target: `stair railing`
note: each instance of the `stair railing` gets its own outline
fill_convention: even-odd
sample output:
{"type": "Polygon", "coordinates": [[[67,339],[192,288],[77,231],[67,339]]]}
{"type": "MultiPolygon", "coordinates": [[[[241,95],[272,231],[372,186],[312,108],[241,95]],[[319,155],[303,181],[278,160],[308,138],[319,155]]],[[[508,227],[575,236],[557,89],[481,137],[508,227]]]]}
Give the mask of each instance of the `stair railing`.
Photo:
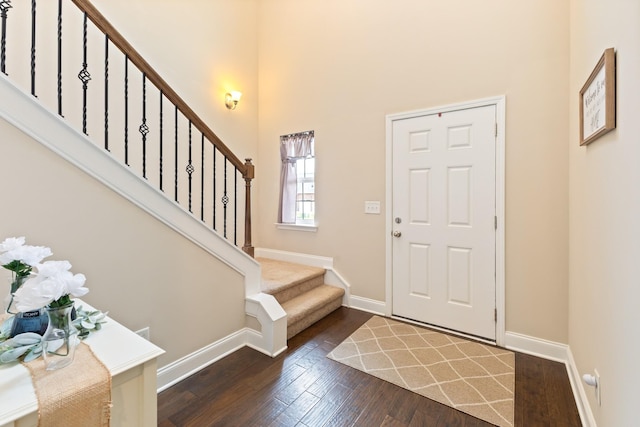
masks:
{"type": "Polygon", "coordinates": [[[11,0],[0,0],[0,71],[18,84],[29,88],[31,94],[96,142],[96,134],[101,135],[105,149],[167,195],[167,165],[173,166],[173,200],[236,246],[239,238],[244,237],[243,250],[252,257],[255,252],[251,242],[251,184],[255,174],[251,159],[240,160],[172,88],[88,0],[42,0],[20,1],[13,5],[11,0]],[[244,207],[238,194],[243,188],[237,184],[239,177],[244,180],[244,207]],[[78,38],[70,39],[65,25],[71,26],[78,38]],[[138,136],[132,137],[130,123],[136,123],[138,136]],[[82,99],[82,106],[67,102],[68,98],[82,99]],[[15,14],[18,25],[10,25],[9,16],[15,14]],[[244,229],[238,227],[238,216],[244,216],[244,229]],[[117,48],[122,58],[114,57],[112,46],[117,48]],[[44,60],[36,54],[44,50],[44,60]],[[187,164],[180,170],[184,158],[187,164]],[[115,130],[123,132],[114,137],[115,130]],[[101,73],[89,72],[97,68],[101,73]],[[17,43],[8,45],[14,38],[17,43]],[[150,102],[153,96],[158,102],[150,102]]]}

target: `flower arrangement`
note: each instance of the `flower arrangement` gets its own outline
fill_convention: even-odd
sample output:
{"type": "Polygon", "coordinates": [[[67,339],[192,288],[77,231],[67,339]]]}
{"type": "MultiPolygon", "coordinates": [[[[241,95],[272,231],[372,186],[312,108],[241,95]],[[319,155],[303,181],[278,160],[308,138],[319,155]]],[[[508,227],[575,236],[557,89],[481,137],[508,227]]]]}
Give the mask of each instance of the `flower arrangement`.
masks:
{"type": "Polygon", "coordinates": [[[50,248],[39,246],[31,246],[25,245],[25,237],[5,239],[0,245],[0,264],[5,268],[13,271],[16,277],[12,282],[11,291],[15,300],[16,308],[20,311],[36,310],[45,306],[54,307],[61,307],[71,303],[71,296],[79,297],[88,293],[88,289],[83,286],[86,280],[83,274],[75,274],[70,273],[71,264],[67,261],[50,261],[40,262],[45,258],[52,255],[50,248]],[[28,277],[27,281],[18,281],[17,278],[24,278],[28,277]]]}
{"type": "MultiPolygon", "coordinates": [[[[19,312],[38,310],[44,307],[55,308],[70,306],[72,302],[71,297],[80,297],[88,293],[88,288],[84,287],[86,277],[82,274],[73,274],[70,270],[72,265],[67,261],[42,261],[53,254],[48,247],[25,245],[25,237],[6,238],[0,245],[0,265],[14,273],[7,312],[13,303],[19,312]]],[[[42,338],[38,333],[26,332],[10,338],[10,330],[15,317],[10,317],[0,327],[0,363],[7,363],[22,359],[27,362],[43,355],[42,338]]],[[[76,311],[76,318],[73,322],[80,339],[86,338],[90,332],[100,329],[105,320],[106,313],[98,311],[85,311],[79,306],[76,311]]]]}
{"type": "Polygon", "coordinates": [[[14,294],[22,284],[25,279],[31,274],[33,267],[40,263],[45,258],[52,255],[50,248],[39,246],[35,246],[25,245],[25,237],[19,237],[17,238],[6,238],[0,245],[0,264],[4,268],[13,272],[13,278],[11,284],[10,294],[7,300],[7,312],[10,312],[14,294]]]}
{"type": "Polygon", "coordinates": [[[21,311],[25,311],[34,310],[46,306],[51,308],[62,307],[71,303],[71,296],[80,297],[88,293],[89,290],[83,286],[86,280],[83,274],[73,274],[70,272],[71,264],[67,261],[47,261],[41,264],[37,264],[34,268],[33,276],[26,280],[20,288],[15,293],[16,308],[21,311]]]}

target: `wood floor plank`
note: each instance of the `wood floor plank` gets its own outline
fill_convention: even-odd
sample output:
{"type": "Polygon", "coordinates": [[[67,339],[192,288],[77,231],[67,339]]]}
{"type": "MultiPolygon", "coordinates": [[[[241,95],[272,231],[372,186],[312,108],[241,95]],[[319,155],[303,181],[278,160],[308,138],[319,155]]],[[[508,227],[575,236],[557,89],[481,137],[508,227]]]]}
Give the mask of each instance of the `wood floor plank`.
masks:
{"type": "Polygon", "coordinates": [[[292,427],[297,425],[302,419],[321,399],[316,396],[306,391],[290,405],[269,425],[272,427],[292,427]]]}
{"type": "Polygon", "coordinates": [[[393,401],[398,393],[400,393],[402,389],[390,383],[384,382],[377,384],[370,394],[367,402],[360,415],[354,424],[354,426],[363,427],[380,426],[388,416],[389,402],[393,401]]]}
{"type": "Polygon", "coordinates": [[[304,424],[314,426],[326,424],[331,417],[339,411],[343,404],[354,392],[354,390],[338,383],[330,390],[321,397],[318,402],[301,420],[304,424]]]}
{"type": "Polygon", "coordinates": [[[573,398],[573,394],[566,367],[563,363],[556,362],[548,364],[545,370],[545,382],[547,390],[547,403],[549,410],[549,418],[555,420],[558,425],[565,425],[570,423],[575,419],[579,418],[579,414],[573,398]]]}
{"type": "Polygon", "coordinates": [[[547,391],[544,379],[544,365],[543,360],[529,355],[521,354],[516,354],[516,363],[515,406],[514,423],[517,425],[547,425],[544,420],[549,420],[549,414],[546,395],[547,391]]]}
{"type": "MultiPolygon", "coordinates": [[[[308,427],[330,426],[441,427],[484,427],[492,425],[470,416],[327,358],[325,356],[373,315],[349,308],[341,308],[289,340],[287,350],[274,359],[249,348],[241,349],[164,391],[158,395],[158,427],[256,426],[285,426],[308,427]]],[[[548,426],[579,427],[581,424],[564,364],[516,353],[515,426],[548,426]]]]}

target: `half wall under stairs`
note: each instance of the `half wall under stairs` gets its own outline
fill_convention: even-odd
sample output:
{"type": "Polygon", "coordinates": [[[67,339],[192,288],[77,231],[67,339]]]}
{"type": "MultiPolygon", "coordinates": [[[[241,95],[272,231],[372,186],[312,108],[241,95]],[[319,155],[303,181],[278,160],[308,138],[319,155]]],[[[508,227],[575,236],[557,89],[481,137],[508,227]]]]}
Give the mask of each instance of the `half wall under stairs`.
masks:
{"type": "Polygon", "coordinates": [[[266,258],[255,258],[260,263],[262,272],[261,287],[262,292],[273,296],[287,313],[287,339],[289,339],[340,307],[345,293],[344,289],[329,285],[324,283],[325,269],[266,258]]]}

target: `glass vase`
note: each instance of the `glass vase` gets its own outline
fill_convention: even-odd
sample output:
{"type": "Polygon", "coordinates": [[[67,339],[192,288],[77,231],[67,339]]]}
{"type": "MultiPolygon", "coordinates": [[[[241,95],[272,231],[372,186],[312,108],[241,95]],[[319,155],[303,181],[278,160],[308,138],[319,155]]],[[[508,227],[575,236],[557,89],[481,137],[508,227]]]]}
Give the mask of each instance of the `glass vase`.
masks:
{"type": "Polygon", "coordinates": [[[29,275],[18,275],[14,272],[11,278],[10,289],[10,293],[8,297],[5,311],[9,314],[16,314],[17,310],[14,305],[14,295],[15,293],[29,277],[29,275]]]}
{"type": "Polygon", "coordinates": [[[54,370],[62,368],[72,363],[76,347],[79,344],[78,331],[71,321],[71,314],[73,307],[73,303],[60,307],[45,307],[49,318],[48,326],[42,338],[43,354],[46,370],[54,370]]]}

